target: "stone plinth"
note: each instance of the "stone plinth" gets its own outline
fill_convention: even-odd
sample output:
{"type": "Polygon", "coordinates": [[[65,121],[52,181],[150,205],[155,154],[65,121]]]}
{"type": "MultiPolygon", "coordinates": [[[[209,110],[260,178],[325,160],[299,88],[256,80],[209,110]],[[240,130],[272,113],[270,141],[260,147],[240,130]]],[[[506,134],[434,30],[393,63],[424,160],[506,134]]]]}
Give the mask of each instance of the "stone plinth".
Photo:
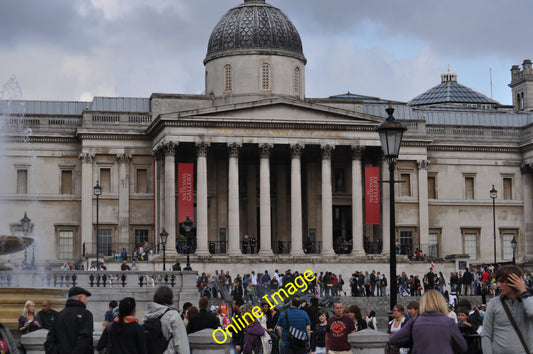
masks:
{"type": "MultiPolygon", "coordinates": [[[[228,337],[226,342],[220,344],[215,341],[213,337],[214,329],[206,329],[193,333],[188,336],[189,340],[189,344],[191,349],[192,354],[230,354],[231,346],[231,338],[228,337]]],[[[222,336],[219,341],[223,340],[222,336]]]]}
{"type": "Polygon", "coordinates": [[[353,354],[386,354],[386,348],[389,337],[387,333],[382,331],[378,331],[370,329],[367,329],[353,333],[348,336],[348,340],[353,349],[353,354]]]}

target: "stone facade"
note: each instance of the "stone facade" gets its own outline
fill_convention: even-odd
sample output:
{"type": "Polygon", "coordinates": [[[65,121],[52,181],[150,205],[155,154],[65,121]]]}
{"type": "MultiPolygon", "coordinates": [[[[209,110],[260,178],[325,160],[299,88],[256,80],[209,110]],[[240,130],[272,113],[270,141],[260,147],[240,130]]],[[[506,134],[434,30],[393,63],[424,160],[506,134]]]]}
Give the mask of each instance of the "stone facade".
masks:
{"type": "MultiPolygon", "coordinates": [[[[376,127],[385,117],[386,100],[350,94],[321,98],[305,98],[305,57],[271,48],[268,54],[247,52],[248,48],[233,49],[206,58],[206,95],[153,94],[150,98],[94,98],[92,102],[52,102],[26,101],[24,115],[2,114],[5,125],[2,148],[0,232],[21,233],[20,219],[26,210],[34,226],[39,260],[51,259],[63,261],[95,259],[97,211],[101,255],[108,260],[112,250],[125,248],[130,251],[145,239],[157,250],[163,228],[170,234],[166,255],[169,262],[185,260],[183,249],[171,247],[175,239],[186,230],[179,219],[177,163],[193,163],[194,171],[193,261],[208,271],[209,264],[255,264],[257,259],[290,268],[290,264],[340,263],[386,262],[392,247],[389,242],[388,185],[381,186],[381,224],[365,224],[365,167],[380,167],[380,180],[389,179],[387,164],[383,161],[376,127]],[[241,242],[244,234],[257,236],[256,256],[242,253],[241,242]],[[263,65],[269,63],[269,90],[262,90],[263,65]],[[226,66],[231,65],[232,90],[225,90],[226,66]],[[99,182],[104,191],[97,201],[92,188],[99,182]],[[295,84],[294,68],[299,68],[299,82],[295,84]]],[[[417,247],[436,261],[452,254],[468,254],[472,263],[493,262],[493,243],[496,238],[496,261],[511,261],[510,239],[518,240],[517,261],[529,262],[533,254],[532,193],[531,165],[533,161],[531,125],[532,113],[499,105],[464,107],[441,105],[422,107],[394,101],[395,116],[408,125],[394,178],[403,182],[396,187],[396,236],[401,253],[412,254],[417,247]],[[498,191],[494,236],[493,231],[492,201],[488,194],[492,184],[498,191]]],[[[245,6],[268,6],[262,1],[248,1],[245,6]]]]}

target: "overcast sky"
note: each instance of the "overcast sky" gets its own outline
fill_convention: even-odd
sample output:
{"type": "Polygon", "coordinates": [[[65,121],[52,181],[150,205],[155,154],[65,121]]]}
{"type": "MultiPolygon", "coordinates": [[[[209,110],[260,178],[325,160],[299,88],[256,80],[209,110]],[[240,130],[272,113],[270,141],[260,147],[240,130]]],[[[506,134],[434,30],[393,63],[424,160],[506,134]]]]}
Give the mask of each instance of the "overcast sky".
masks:
{"type": "MultiPolygon", "coordinates": [[[[490,67],[493,74],[493,98],[504,104],[511,104],[510,67],[533,57],[532,35],[533,23],[530,19],[530,2],[523,0],[498,1],[494,0],[391,0],[387,1],[329,0],[268,0],[271,4],[281,9],[294,23],[302,38],[304,53],[308,61],[306,69],[306,97],[324,97],[349,92],[395,100],[406,101],[440,83],[440,74],[449,68],[457,73],[459,82],[490,97],[490,67]]],[[[153,92],[199,94],[204,92],[204,60],[210,34],[221,17],[231,8],[240,4],[242,0],[1,0],[0,23],[0,87],[14,75],[22,88],[22,99],[39,100],[90,100],[94,96],[149,97],[153,92]]]]}

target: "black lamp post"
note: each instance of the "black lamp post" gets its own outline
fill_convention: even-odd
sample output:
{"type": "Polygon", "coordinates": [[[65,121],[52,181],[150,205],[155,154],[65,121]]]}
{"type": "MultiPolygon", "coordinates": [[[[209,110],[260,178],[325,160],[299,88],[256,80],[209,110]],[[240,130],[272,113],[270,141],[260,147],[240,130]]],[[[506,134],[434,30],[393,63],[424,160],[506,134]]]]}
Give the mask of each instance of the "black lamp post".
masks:
{"type": "Polygon", "coordinates": [[[187,252],[187,256],[186,267],[184,267],[184,270],[192,270],[192,269],[190,265],[190,252],[191,234],[193,223],[193,222],[188,215],[183,223],[183,224],[187,240],[187,246],[186,244],[187,252]]]}
{"type": "Polygon", "coordinates": [[[513,253],[513,259],[512,261],[513,265],[516,264],[515,259],[515,252],[517,245],[517,241],[514,235],[513,238],[511,242],[511,245],[513,253]]]}
{"type": "Polygon", "coordinates": [[[491,199],[492,197],[493,204],[492,202],[493,218],[493,234],[494,252],[494,267],[496,267],[496,236],[495,217],[495,200],[497,197],[497,191],[492,184],[492,188],[489,192],[490,196],[491,199]]]}
{"type": "Polygon", "coordinates": [[[163,229],[160,234],[160,239],[161,243],[163,246],[163,271],[166,271],[166,245],[169,233],[163,228],[163,229]]]}
{"type": "MultiPolygon", "coordinates": [[[[23,234],[26,237],[30,233],[31,221],[27,215],[26,211],[24,214],[24,217],[20,220],[22,228],[23,234]]],[[[25,267],[27,264],[27,250],[25,247],[24,252],[24,261],[25,267]]],[[[33,259],[33,263],[34,263],[34,257],[33,259]]],[[[34,264],[32,264],[33,267],[34,264]]]]}
{"type": "Polygon", "coordinates": [[[93,187],[94,191],[94,195],[96,196],[96,269],[99,270],[99,197],[102,193],[102,188],[99,184],[99,181],[97,181],[97,184],[93,187]]]}
{"type": "Polygon", "coordinates": [[[386,110],[389,116],[386,120],[379,124],[377,130],[379,134],[384,155],[389,165],[389,181],[383,181],[389,183],[390,189],[390,234],[389,236],[390,244],[390,310],[392,311],[397,302],[397,295],[398,291],[397,287],[396,270],[395,230],[395,182],[400,182],[394,180],[394,169],[399,153],[401,143],[404,133],[407,129],[404,124],[393,117],[394,110],[389,102],[389,106],[386,110]]]}

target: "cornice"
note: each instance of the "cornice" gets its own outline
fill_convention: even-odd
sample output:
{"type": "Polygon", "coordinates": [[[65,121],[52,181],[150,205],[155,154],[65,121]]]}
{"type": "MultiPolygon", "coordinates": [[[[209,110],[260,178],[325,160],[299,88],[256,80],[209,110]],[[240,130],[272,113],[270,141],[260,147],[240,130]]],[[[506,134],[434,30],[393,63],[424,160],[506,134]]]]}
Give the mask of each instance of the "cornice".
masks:
{"type": "Polygon", "coordinates": [[[80,140],[151,140],[150,136],[146,135],[146,133],[135,134],[127,133],[129,134],[108,133],[110,134],[100,133],[78,133],[77,135],[80,140]]]}
{"type": "Polygon", "coordinates": [[[520,147],[516,146],[515,147],[511,146],[486,146],[452,145],[444,145],[441,144],[437,145],[428,145],[428,151],[446,151],[469,152],[497,152],[514,153],[518,153],[521,151],[520,147]]]}
{"type": "Polygon", "coordinates": [[[79,143],[79,139],[75,137],[57,136],[31,136],[27,137],[17,136],[8,136],[4,140],[10,143],[79,143]]]}

